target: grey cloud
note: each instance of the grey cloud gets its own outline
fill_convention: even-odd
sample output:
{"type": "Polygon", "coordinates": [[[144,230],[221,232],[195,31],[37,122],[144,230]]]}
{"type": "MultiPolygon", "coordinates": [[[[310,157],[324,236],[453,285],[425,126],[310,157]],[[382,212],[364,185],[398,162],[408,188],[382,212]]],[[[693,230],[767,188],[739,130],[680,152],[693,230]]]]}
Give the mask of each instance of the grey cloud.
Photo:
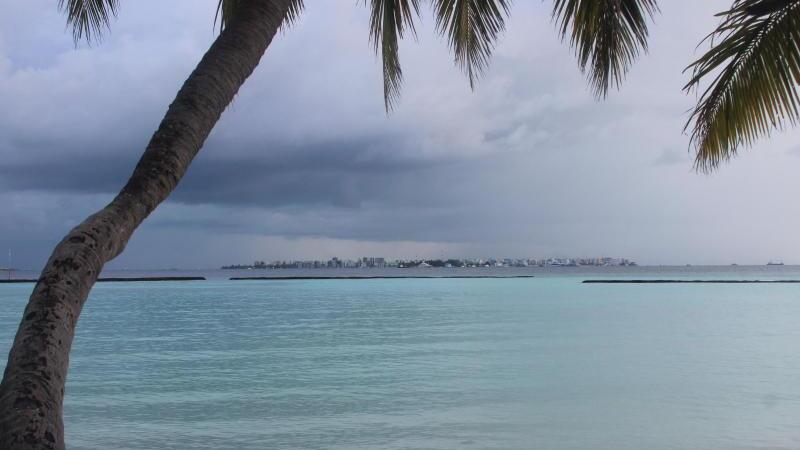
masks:
{"type": "MultiPolygon", "coordinates": [[[[174,195],[143,226],[117,264],[211,266],[257,257],[305,255],[345,249],[439,252],[441,248],[484,254],[619,255],[650,262],[740,262],[766,260],[800,251],[793,232],[800,226],[800,211],[774,200],[777,184],[782,192],[800,191],[792,156],[769,149],[789,147],[798,133],[785,133],[711,177],[693,175],[683,126],[693,98],[683,95],[681,69],[694,55],[696,43],[715,24],[714,5],[701,6],[688,0],[666,2],[652,32],[651,51],[635,65],[622,89],[601,103],[593,99],[569,49],[556,38],[545,2],[518,2],[488,72],[474,93],[454,66],[446,45],[427,21],[419,27],[419,39],[402,42],[405,83],[400,105],[389,117],[383,112],[380,67],[367,41],[367,14],[362,6],[336,0],[321,0],[308,7],[301,21],[273,43],[257,71],[240,91],[174,195]]],[[[56,8],[48,2],[0,0],[6,14],[0,17],[0,197],[5,207],[0,217],[0,247],[20,247],[32,267],[42,262],[51,246],[74,224],[109,200],[123,184],[178,87],[213,38],[214,0],[177,0],[153,17],[151,1],[126,2],[107,39],[98,46],[74,48],[56,8]]]]}
{"type": "MultiPolygon", "coordinates": [[[[327,204],[345,207],[355,207],[364,201],[379,198],[388,187],[405,184],[405,180],[412,178],[424,183],[426,178],[436,178],[433,172],[456,162],[448,159],[404,159],[391,156],[392,143],[388,141],[363,139],[355,141],[309,145],[298,147],[276,144],[253,144],[253,150],[248,153],[240,151],[238,157],[225,158],[225,148],[211,149],[200,155],[173,196],[173,201],[191,204],[214,204],[271,207],[301,205],[327,204]],[[379,149],[386,157],[371,155],[374,149],[379,149]]],[[[117,156],[93,155],[73,156],[69,150],[35,162],[11,162],[0,165],[0,188],[8,190],[27,190],[64,193],[111,194],[119,190],[134,167],[138,149],[130,148],[124,151],[113,151],[117,156]]],[[[221,142],[218,147],[227,145],[221,142]]]]}
{"type": "Polygon", "coordinates": [[[692,161],[691,155],[688,153],[688,149],[683,151],[671,148],[665,148],[655,160],[654,165],[674,165],[679,164],[685,166],[692,161]]]}

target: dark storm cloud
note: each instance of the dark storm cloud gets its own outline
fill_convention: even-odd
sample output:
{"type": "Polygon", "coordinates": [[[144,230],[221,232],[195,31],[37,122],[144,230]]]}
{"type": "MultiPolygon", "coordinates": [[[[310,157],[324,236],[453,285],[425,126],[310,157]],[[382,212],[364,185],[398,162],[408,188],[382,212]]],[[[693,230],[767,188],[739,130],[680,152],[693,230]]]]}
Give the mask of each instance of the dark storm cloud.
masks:
{"type": "Polygon", "coordinates": [[[108,193],[119,189],[133,166],[133,161],[106,160],[96,157],[76,157],[63,160],[57,160],[29,162],[7,163],[0,166],[0,188],[12,191],[20,190],[39,191],[43,192],[108,193]]]}
{"type": "MultiPolygon", "coordinates": [[[[189,204],[207,204],[273,207],[308,205],[330,205],[344,207],[356,207],[363,202],[380,198],[389,185],[398,186],[411,178],[425,184],[427,178],[435,178],[435,171],[452,162],[447,160],[397,159],[387,153],[385,158],[365,157],[373,149],[389,149],[395,144],[386,140],[362,140],[335,142],[297,147],[284,144],[255,144],[256,149],[251,151],[236,151],[237,157],[225,159],[224,150],[217,152],[217,157],[201,155],[192,166],[190,171],[172,197],[173,201],[189,204]]],[[[20,190],[45,192],[93,194],[112,194],[118,191],[135,166],[137,148],[129,148],[110,152],[118,156],[92,155],[76,155],[69,149],[61,153],[33,161],[11,162],[0,165],[0,188],[11,191],[20,190]]],[[[219,142],[220,147],[230,148],[230,144],[219,142]]],[[[435,179],[426,182],[434,185],[435,179]]]]}

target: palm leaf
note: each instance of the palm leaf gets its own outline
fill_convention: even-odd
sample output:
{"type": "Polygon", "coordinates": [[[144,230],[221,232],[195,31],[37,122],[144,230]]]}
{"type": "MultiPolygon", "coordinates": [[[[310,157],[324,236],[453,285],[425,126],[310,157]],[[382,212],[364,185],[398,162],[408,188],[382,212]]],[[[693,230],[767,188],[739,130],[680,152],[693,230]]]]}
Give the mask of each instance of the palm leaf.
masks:
{"type": "Polygon", "coordinates": [[[375,52],[381,54],[383,69],[384,99],[386,111],[390,112],[399,97],[402,81],[402,71],[399,59],[399,40],[403,38],[406,27],[414,32],[414,15],[419,15],[419,0],[370,0],[370,41],[374,44],[375,52]]]}
{"type": "Polygon", "coordinates": [[[794,125],[799,118],[797,84],[800,78],[800,0],[736,0],[731,9],[719,14],[723,18],[721,24],[706,38],[712,40],[711,48],[701,57],[687,68],[694,70],[685,90],[698,88],[702,80],[715,75],[700,98],[685,127],[693,126],[691,138],[696,151],[696,168],[703,171],[712,170],[735,155],[741,146],[750,146],[760,137],[769,135],[772,130],[781,129],[788,123],[794,125]]]}
{"type": "Polygon", "coordinates": [[[66,12],[67,18],[67,26],[72,28],[73,38],[76,43],[83,39],[90,43],[101,38],[103,31],[109,27],[111,17],[116,15],[119,5],[119,0],[59,0],[58,6],[59,10],[66,12]]]}
{"type": "Polygon", "coordinates": [[[448,41],[454,53],[456,62],[469,78],[470,86],[474,89],[475,84],[487,67],[495,44],[505,25],[505,17],[509,14],[510,0],[435,0],[434,5],[437,27],[441,34],[447,36],[448,41]]]}
{"type": "Polygon", "coordinates": [[[562,39],[570,38],[570,45],[574,48],[581,70],[589,73],[590,84],[598,97],[605,97],[611,87],[619,87],[632,63],[642,51],[647,52],[648,22],[658,10],[657,0],[554,0],[553,19],[557,22],[562,39]]]}
{"type": "MultiPolygon", "coordinates": [[[[226,26],[232,20],[236,13],[242,0],[219,0],[215,17],[215,24],[219,19],[220,31],[222,31],[226,26]]],[[[294,23],[297,19],[304,8],[304,4],[303,0],[295,0],[290,4],[286,19],[283,23],[284,25],[294,23]]]]}

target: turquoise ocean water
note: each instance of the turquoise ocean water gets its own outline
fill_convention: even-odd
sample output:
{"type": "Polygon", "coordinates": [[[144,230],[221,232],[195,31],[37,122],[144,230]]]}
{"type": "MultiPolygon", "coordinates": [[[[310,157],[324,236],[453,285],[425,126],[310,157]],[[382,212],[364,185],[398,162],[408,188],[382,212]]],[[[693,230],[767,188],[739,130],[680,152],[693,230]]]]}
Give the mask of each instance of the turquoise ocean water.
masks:
{"type": "MultiPolygon", "coordinates": [[[[555,450],[798,449],[800,441],[800,285],[585,285],[580,280],[605,277],[734,278],[800,278],[800,268],[753,268],[640,268],[617,272],[563,269],[536,271],[533,279],[436,279],[261,281],[236,282],[214,277],[205,282],[100,284],[95,288],[81,318],[73,351],[64,408],[69,449],[532,449],[555,450]]],[[[3,365],[31,285],[0,285],[0,349],[3,365]]]]}

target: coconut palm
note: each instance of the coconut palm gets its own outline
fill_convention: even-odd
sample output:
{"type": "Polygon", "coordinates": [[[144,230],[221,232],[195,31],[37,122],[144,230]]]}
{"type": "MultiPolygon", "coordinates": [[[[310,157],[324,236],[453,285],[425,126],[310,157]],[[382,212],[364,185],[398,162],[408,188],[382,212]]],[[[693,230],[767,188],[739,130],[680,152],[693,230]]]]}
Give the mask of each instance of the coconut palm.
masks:
{"type": "Polygon", "coordinates": [[[800,0],[735,0],[730,10],[720,13],[721,23],[707,38],[712,42],[711,48],[690,66],[692,76],[686,87],[687,91],[697,88],[704,78],[714,76],[708,87],[703,91],[686,127],[692,127],[691,137],[696,151],[696,167],[704,171],[710,171],[737,154],[741,147],[751,147],[759,137],[769,136],[772,130],[780,130],[788,124],[794,125],[799,117],[797,84],[800,78],[800,0]]]}
{"type": "MultiPolygon", "coordinates": [[[[297,17],[303,7],[302,0],[220,0],[217,11],[221,32],[177,94],[128,181],[112,202],[69,232],[55,248],[32,293],[13,344],[0,389],[0,449],[64,449],[62,405],[69,353],[78,317],[89,292],[105,263],[120,254],[136,228],[175,188],[228,104],[258,63],[277,31],[297,17]]],[[[693,137],[698,147],[698,161],[714,164],[732,155],[739,144],[748,143],[775,123],[776,117],[796,118],[796,96],[790,81],[798,75],[796,0],[738,0],[714,34],[727,37],[692,66],[695,72],[689,86],[695,86],[706,76],[721,67],[722,72],[702,98],[692,118],[697,121],[693,137]]],[[[595,95],[602,98],[621,83],[635,58],[647,48],[648,22],[657,10],[656,0],[553,0],[552,17],[563,40],[570,43],[595,95]]],[[[457,65],[463,70],[473,88],[485,70],[509,13],[511,0],[430,0],[438,32],[447,40],[457,65]]],[[[398,44],[406,33],[414,33],[414,22],[420,13],[420,0],[364,0],[370,10],[369,36],[382,60],[385,108],[389,111],[396,106],[402,84],[398,44]]],[[[97,41],[119,9],[119,0],[59,0],[76,40],[97,41]]]]}

